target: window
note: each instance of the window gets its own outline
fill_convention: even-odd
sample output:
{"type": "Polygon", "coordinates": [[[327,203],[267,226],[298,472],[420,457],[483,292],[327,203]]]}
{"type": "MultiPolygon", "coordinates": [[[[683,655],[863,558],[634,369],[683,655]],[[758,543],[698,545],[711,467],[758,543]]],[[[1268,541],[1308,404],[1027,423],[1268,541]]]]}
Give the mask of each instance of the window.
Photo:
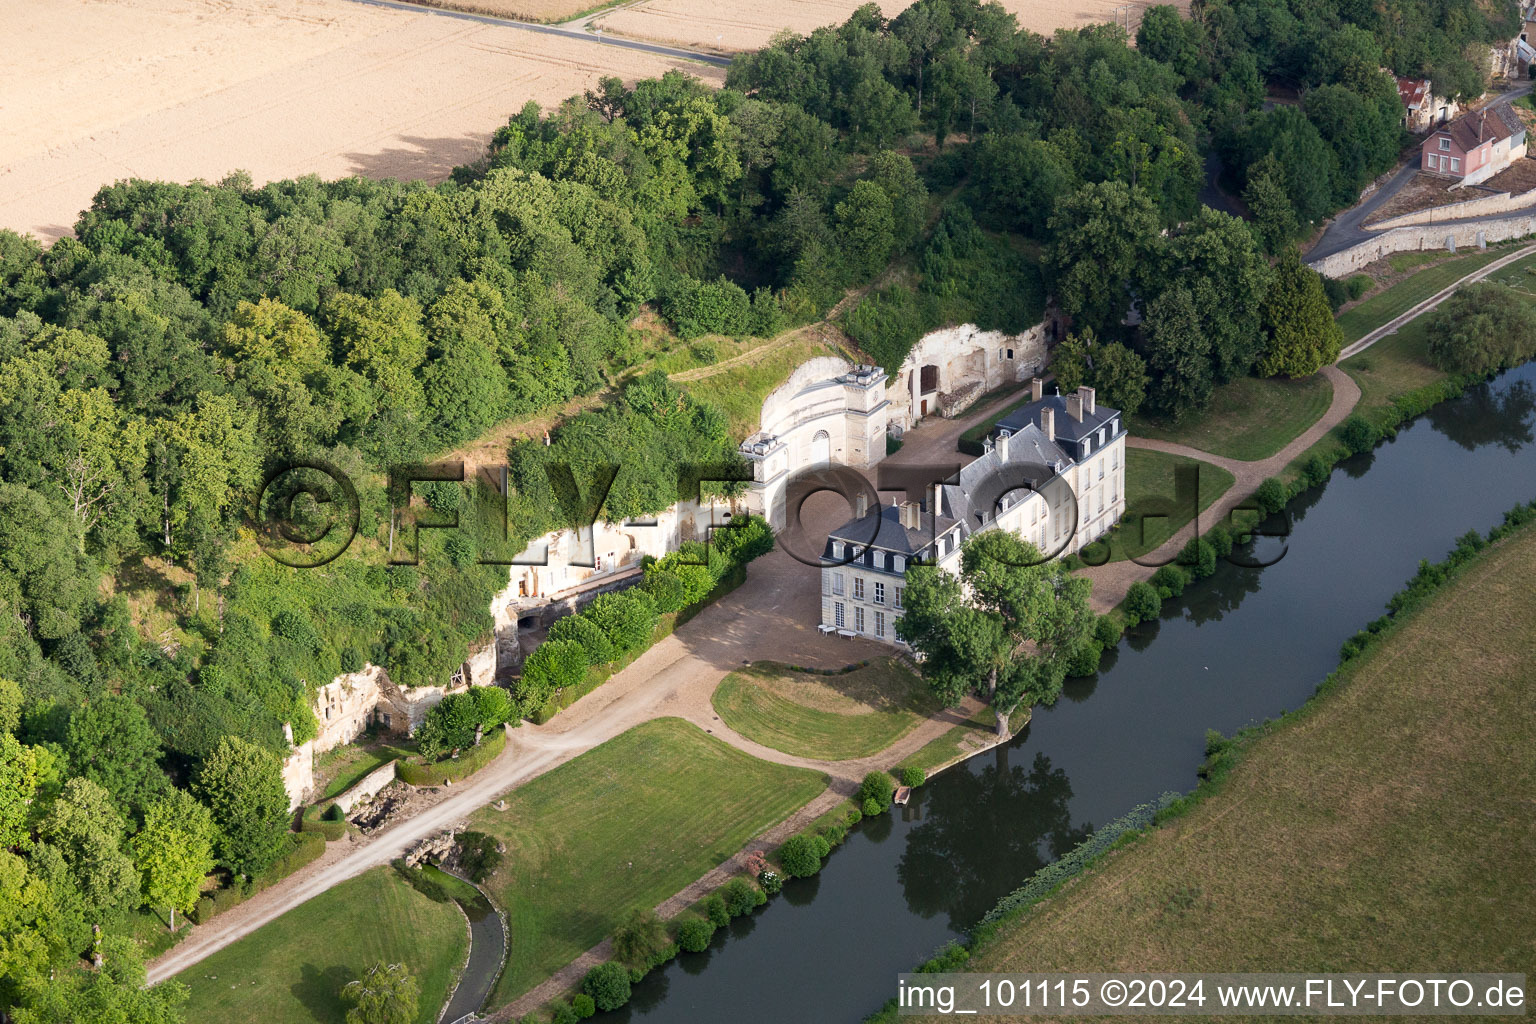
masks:
{"type": "Polygon", "coordinates": [[[882,582],[875,582],[874,587],[874,603],[884,605],[886,598],[886,585],[882,582]]]}
{"type": "Polygon", "coordinates": [[[834,606],[834,619],[835,625],[839,628],[845,627],[845,605],[841,602],[836,602],[834,606]]]}
{"type": "Polygon", "coordinates": [[[904,556],[898,555],[894,555],[894,570],[899,573],[905,571],[905,566],[906,560],[904,556]]]}
{"type": "Polygon", "coordinates": [[[1426,157],[1426,168],[1432,171],[1438,169],[1439,159],[1436,155],[1431,154],[1426,157]]]}
{"type": "Polygon", "coordinates": [[[1450,159],[1452,173],[1460,171],[1460,160],[1454,157],[1450,159]]]}
{"type": "Polygon", "coordinates": [[[841,596],[845,594],[845,577],[843,573],[832,573],[832,592],[834,595],[841,596]]]}
{"type": "Polygon", "coordinates": [[[1089,505],[1087,501],[1083,502],[1082,517],[1082,521],[1085,525],[1088,522],[1090,511],[1089,505]]]}
{"type": "Polygon", "coordinates": [[[1111,451],[1111,469],[1118,469],[1118,448],[1111,451]]]}
{"type": "Polygon", "coordinates": [[[882,638],[885,636],[885,612],[877,611],[874,616],[875,628],[875,635],[882,638]]]}
{"type": "Polygon", "coordinates": [[[1451,142],[1448,138],[1442,137],[1438,140],[1439,144],[1439,149],[1443,151],[1449,151],[1451,147],[1451,142]]]}
{"type": "Polygon", "coordinates": [[[903,600],[905,587],[900,586],[895,587],[894,602],[894,607],[899,610],[903,608],[903,600]]]}
{"type": "Polygon", "coordinates": [[[885,552],[875,550],[872,555],[873,561],[873,567],[877,569],[884,569],[886,564],[886,556],[885,552]]]}
{"type": "Polygon", "coordinates": [[[832,541],[832,554],[834,559],[841,560],[843,557],[843,544],[838,541],[832,541]]]}
{"type": "Polygon", "coordinates": [[[1006,350],[1007,352],[1006,358],[1009,360],[1014,360],[1014,350],[1010,348],[1006,350]]]}
{"type": "Polygon", "coordinates": [[[604,567],[603,555],[597,554],[595,557],[594,571],[602,571],[604,567]]]}
{"type": "Polygon", "coordinates": [[[855,576],[853,583],[853,597],[858,600],[864,599],[865,595],[865,581],[863,577],[855,576]]]}
{"type": "Polygon", "coordinates": [[[865,630],[865,609],[861,606],[855,606],[855,624],[854,628],[856,632],[863,633],[865,630]]]}

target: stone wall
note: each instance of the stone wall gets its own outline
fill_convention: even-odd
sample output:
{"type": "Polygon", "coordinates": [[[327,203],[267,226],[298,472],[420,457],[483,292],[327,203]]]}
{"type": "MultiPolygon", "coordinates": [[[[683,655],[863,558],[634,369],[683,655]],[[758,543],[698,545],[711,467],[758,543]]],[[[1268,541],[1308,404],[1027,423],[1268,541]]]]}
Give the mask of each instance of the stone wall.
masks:
{"type": "Polygon", "coordinates": [[[1399,227],[1437,223],[1474,217],[1492,215],[1536,206],[1536,188],[1523,193],[1515,194],[1506,192],[1413,212],[1384,220],[1372,226],[1373,229],[1386,230],[1399,227]]]}
{"type": "Polygon", "coordinates": [[[905,431],[929,414],[955,415],[986,392],[1005,385],[1027,381],[1044,367],[1048,355],[1043,324],[1016,335],[981,330],[971,323],[927,334],[917,342],[892,379],[888,392],[890,401],[889,421],[905,431]],[[922,370],[926,366],[932,367],[933,391],[923,390],[922,370]]]}
{"type": "Polygon", "coordinates": [[[340,806],[343,815],[350,814],[355,807],[370,800],[384,788],[395,780],[395,760],[390,762],[372,771],[351,787],[335,798],[335,803],[340,806]]]}
{"type": "Polygon", "coordinates": [[[289,801],[289,811],[294,810],[306,802],[315,785],[313,767],[315,741],[309,741],[293,749],[284,762],[281,773],[284,785],[289,801]]]}
{"type": "Polygon", "coordinates": [[[1392,253],[1406,251],[1448,249],[1453,244],[1456,249],[1475,248],[1479,245],[1520,238],[1536,233],[1536,213],[1462,224],[1407,226],[1386,231],[1350,248],[1316,260],[1309,260],[1307,264],[1328,278],[1342,278],[1392,253]]]}

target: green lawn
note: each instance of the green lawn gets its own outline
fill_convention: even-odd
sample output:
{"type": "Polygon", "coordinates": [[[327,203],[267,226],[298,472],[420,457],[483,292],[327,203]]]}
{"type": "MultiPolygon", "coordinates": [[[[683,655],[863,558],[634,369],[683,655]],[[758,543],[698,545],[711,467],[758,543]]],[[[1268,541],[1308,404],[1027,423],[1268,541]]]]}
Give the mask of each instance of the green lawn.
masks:
{"type": "Polygon", "coordinates": [[[1475,270],[1508,254],[1511,249],[1505,246],[1446,261],[1425,268],[1354,307],[1338,317],[1346,345],[1350,344],[1475,270]]]}
{"type": "Polygon", "coordinates": [[[1180,443],[1219,456],[1246,461],[1258,461],[1273,456],[1325,414],[1332,400],[1332,387],[1328,379],[1320,374],[1297,380],[1243,377],[1217,388],[1206,411],[1186,415],[1176,426],[1135,416],[1126,425],[1132,435],[1180,443]]]}
{"type": "Polygon", "coordinates": [[[500,837],[508,846],[501,867],[483,886],[509,917],[509,961],[491,1002],[499,1006],[517,997],[609,935],[631,908],[655,906],[738,852],[746,842],[824,791],[827,781],[820,773],[763,762],[741,753],[682,720],[668,718],[644,723],[508,794],[506,810],[483,809],[473,817],[471,827],[500,837]]]}
{"type": "Polygon", "coordinates": [[[359,781],[370,772],[388,762],[414,752],[406,748],[384,744],[370,745],[346,744],[320,755],[316,763],[316,777],[325,780],[316,803],[335,797],[359,781]]]}
{"type": "MultiPolygon", "coordinates": [[[[900,765],[919,768],[928,774],[988,747],[995,742],[996,715],[992,707],[983,707],[964,722],[953,727],[944,734],[931,741],[902,761],[900,765]]],[[[1019,707],[1010,717],[1010,735],[1015,735],[1032,718],[1032,707],[1019,707]]]]}
{"type": "Polygon", "coordinates": [[[966,971],[1394,971],[1469,970],[1529,973],[1535,960],[1536,836],[1530,825],[1536,795],[1536,704],[1530,700],[1530,680],[1536,677],[1536,603],[1526,599],[1536,567],[1536,530],[1527,529],[1488,549],[1453,582],[1342,672],[1338,687],[1250,741],[1220,788],[1185,813],[1106,858],[1076,882],[1000,927],[965,964],[966,971]]]}
{"type": "Polygon", "coordinates": [[[851,673],[834,676],[800,672],[765,661],[726,675],[713,694],[712,704],[727,726],[750,739],[786,753],[823,760],[843,760],[870,756],[890,746],[939,707],[920,678],[895,659],[883,658],[851,673]]]}
{"type": "MultiPolygon", "coordinates": [[[[1199,474],[1198,498],[1200,511],[1205,511],[1237,482],[1231,472],[1206,462],[1163,452],[1128,447],[1126,469],[1127,508],[1125,522],[1109,537],[1110,561],[1117,561],[1154,551],[1187,524],[1194,516],[1193,502],[1176,500],[1176,471],[1181,467],[1197,467],[1199,474]]],[[[1096,542],[1084,551],[1084,560],[1097,561],[1091,556],[1102,555],[1102,542],[1096,542]]],[[[1202,531],[1215,524],[1202,521],[1202,531]]]]}
{"type": "Polygon", "coordinates": [[[176,976],[191,992],[186,1015],[189,1024],[310,1024],[342,1024],[346,1010],[339,997],[340,988],[377,960],[407,963],[421,984],[420,1023],[431,1024],[444,1004],[453,977],[464,961],[468,939],[465,921],[456,905],[434,903],[410,887],[390,869],[380,867],[329,890],[176,976]]]}

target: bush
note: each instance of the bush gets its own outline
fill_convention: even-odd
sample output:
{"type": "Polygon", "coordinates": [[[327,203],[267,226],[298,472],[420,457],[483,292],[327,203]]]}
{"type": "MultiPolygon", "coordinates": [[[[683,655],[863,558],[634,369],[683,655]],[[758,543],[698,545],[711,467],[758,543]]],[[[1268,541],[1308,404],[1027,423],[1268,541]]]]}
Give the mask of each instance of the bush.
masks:
{"type": "Polygon", "coordinates": [[[889,774],[885,772],[876,771],[866,774],[857,793],[858,802],[862,805],[872,799],[878,804],[879,812],[889,807],[894,794],[894,784],[889,774]]]}
{"type": "Polygon", "coordinates": [[[1078,645],[1071,654],[1067,666],[1067,675],[1074,677],[1083,677],[1091,675],[1097,671],[1102,654],[1102,647],[1095,641],[1091,639],[1078,645]]]}
{"type": "Polygon", "coordinates": [[[1161,597],[1158,590],[1151,584],[1145,581],[1137,581],[1128,588],[1125,603],[1125,611],[1132,624],[1155,619],[1159,616],[1161,608],[1161,597]]]}
{"type": "Polygon", "coordinates": [[[525,660],[521,674],[515,684],[518,702],[525,715],[538,709],[558,690],[581,683],[588,669],[588,657],[584,650],[572,642],[546,639],[525,660]]]}
{"type": "Polygon", "coordinates": [[[766,896],[760,889],[754,886],[746,878],[736,877],[719,890],[728,914],[732,917],[744,916],[766,902],[766,896]]]}
{"type": "Polygon", "coordinates": [[[317,833],[323,836],[326,841],[335,841],[346,837],[348,827],[345,817],[341,812],[339,805],[331,803],[322,810],[318,805],[306,808],[300,818],[299,828],[301,832],[317,833]]]}
{"type": "Polygon", "coordinates": [[[1179,557],[1178,562],[1187,567],[1191,579],[1200,579],[1212,575],[1215,571],[1217,563],[1217,554],[1212,544],[1203,538],[1195,537],[1186,544],[1179,557]]]}
{"type": "Polygon", "coordinates": [[[591,1018],[596,1012],[595,1002],[591,996],[585,993],[578,993],[571,999],[571,1007],[579,1020],[591,1018]]]}
{"type": "Polygon", "coordinates": [[[1158,596],[1162,599],[1180,596],[1190,581],[1189,573],[1183,568],[1176,564],[1170,564],[1161,567],[1155,571],[1150,581],[1158,596]]]}
{"type": "Polygon", "coordinates": [[[493,874],[500,865],[502,858],[498,841],[491,835],[476,831],[465,831],[456,838],[459,852],[459,866],[471,881],[478,883],[483,882],[493,874]]]}
{"type": "Polygon", "coordinates": [[[718,893],[713,893],[704,898],[701,905],[704,913],[708,920],[717,927],[722,927],[728,924],[732,916],[728,910],[724,898],[718,893]]]}
{"type": "Polygon", "coordinates": [[[547,632],[546,642],[555,641],[574,644],[582,650],[588,665],[600,665],[614,660],[614,649],[604,633],[591,619],[579,614],[572,614],[558,619],[547,632]]]}
{"type": "Polygon", "coordinates": [[[677,935],[677,942],[681,949],[688,952],[702,952],[708,947],[717,926],[711,921],[698,917],[689,917],[679,924],[677,935]]]}
{"type": "Polygon", "coordinates": [[[687,602],[684,584],[677,576],[664,570],[656,570],[654,565],[646,567],[644,580],[641,586],[652,598],[659,613],[664,614],[679,611],[687,602]]]}
{"type": "Polygon", "coordinates": [[[1300,467],[1303,478],[1309,486],[1318,486],[1326,482],[1331,472],[1331,464],[1319,453],[1313,453],[1305,459],[1300,467]]]}
{"type": "Polygon", "coordinates": [[[1352,454],[1362,454],[1371,450],[1380,439],[1380,431],[1369,421],[1357,413],[1347,418],[1339,429],[1340,439],[1352,454]]]}
{"type": "Polygon", "coordinates": [[[1227,558],[1232,552],[1234,545],[1234,539],[1232,533],[1223,525],[1212,529],[1207,538],[1218,558],[1227,558]]]}
{"type": "Polygon", "coordinates": [[[656,626],[657,614],[655,602],[642,591],[632,588],[625,591],[600,595],[581,613],[592,620],[602,631],[612,645],[618,657],[643,648],[649,641],[656,626]]]}
{"type": "Polygon", "coordinates": [[[904,766],[899,770],[902,784],[909,787],[920,787],[926,782],[926,773],[921,767],[913,766],[904,766]]]}
{"type": "Polygon", "coordinates": [[[870,797],[864,799],[861,810],[864,817],[873,817],[882,814],[885,810],[876,799],[870,797]]]}
{"type": "Polygon", "coordinates": [[[626,965],[637,968],[648,968],[656,957],[671,944],[665,926],[651,908],[636,908],[630,912],[623,923],[615,933],[613,942],[616,956],[626,965]]]}
{"type": "Polygon", "coordinates": [[[1112,615],[1101,615],[1096,618],[1092,634],[1095,641],[1104,649],[1113,648],[1118,644],[1121,634],[1121,628],[1112,615]]]}
{"type": "Polygon", "coordinates": [[[557,1006],[554,1010],[550,1019],[550,1024],[576,1024],[580,1018],[572,1006],[563,1004],[557,1006]]]}
{"type": "Polygon", "coordinates": [[[608,1011],[616,1009],[627,1003],[631,995],[631,984],[628,971],[617,962],[609,961],[590,968],[582,982],[582,992],[591,997],[597,1010],[608,1011]]]}
{"type": "Polygon", "coordinates": [[[821,857],[809,837],[802,835],[789,837],[778,849],[777,858],[786,875],[790,877],[809,877],[817,873],[821,866],[821,857]]]}
{"type": "Polygon", "coordinates": [[[497,729],[486,735],[479,746],[472,747],[458,758],[427,764],[423,764],[403,759],[396,762],[396,775],[401,781],[415,787],[436,786],[468,777],[496,758],[505,747],[507,739],[505,730],[497,729]]]}
{"type": "Polygon", "coordinates": [[[784,882],[782,877],[778,872],[765,868],[758,874],[758,882],[765,895],[774,895],[782,890],[784,882]]]}
{"type": "Polygon", "coordinates": [[[1268,478],[1259,485],[1255,492],[1255,499],[1265,515],[1272,515],[1283,509],[1288,499],[1285,487],[1280,481],[1274,478],[1268,478]]]}

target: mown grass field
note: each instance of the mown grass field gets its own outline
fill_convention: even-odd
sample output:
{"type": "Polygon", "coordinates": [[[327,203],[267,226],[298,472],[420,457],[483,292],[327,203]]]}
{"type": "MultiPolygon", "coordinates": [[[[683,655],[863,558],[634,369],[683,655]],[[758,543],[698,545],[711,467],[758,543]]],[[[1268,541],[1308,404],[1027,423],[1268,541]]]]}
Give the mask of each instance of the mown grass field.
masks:
{"type": "Polygon", "coordinates": [[[1246,461],[1260,461],[1277,453],[1325,414],[1332,400],[1332,384],[1320,374],[1297,380],[1243,377],[1217,388],[1207,409],[1188,415],[1175,425],[1137,417],[1126,424],[1133,435],[1187,445],[1219,456],[1246,461]]]}
{"type": "Polygon", "coordinates": [[[1376,649],[1345,668],[1339,687],[1254,741],[1218,789],[1184,815],[1144,836],[1048,901],[1001,926],[964,968],[973,971],[1534,971],[1536,953],[1536,831],[1531,825],[1536,793],[1536,707],[1530,692],[1536,673],[1535,529],[1527,529],[1488,549],[1434,599],[1409,616],[1376,649]]]}
{"type": "MultiPolygon", "coordinates": [[[[1346,311],[1337,318],[1347,345],[1386,323],[1463,277],[1509,253],[1509,247],[1495,247],[1485,251],[1428,266],[1346,311]]],[[[1419,254],[1397,254],[1402,256],[1419,254]]]]}
{"type": "Polygon", "coordinates": [[[509,962],[492,997],[493,1005],[509,1002],[610,934],[632,907],[652,907],[737,853],[750,838],[784,818],[826,789],[826,778],[815,772],[772,764],[747,756],[680,719],[660,719],[642,724],[510,793],[506,810],[483,809],[471,819],[471,827],[496,835],[508,846],[501,867],[484,886],[509,918],[509,962]]]}
{"type": "Polygon", "coordinates": [[[463,964],[469,942],[464,918],[456,905],[435,903],[405,884],[391,869],[379,868],[334,887],[185,971],[175,978],[191,990],[185,1018],[192,1024],[272,1024],[343,1024],[346,1009],[339,996],[341,988],[378,960],[407,963],[421,985],[419,1024],[431,1024],[444,1004],[453,977],[463,964]]]}
{"type": "Polygon", "coordinates": [[[712,704],[727,726],[751,740],[786,753],[823,760],[843,760],[870,756],[888,747],[939,708],[921,678],[894,659],[882,658],[854,672],[833,676],[799,672],[775,663],[758,663],[725,676],[712,696],[712,704]]]}
{"type": "MultiPolygon", "coordinates": [[[[1194,502],[1176,500],[1176,471],[1181,467],[1199,467],[1198,509],[1203,512],[1236,483],[1236,477],[1226,470],[1206,462],[1168,453],[1138,448],[1126,448],[1126,521],[1108,539],[1111,562],[1154,551],[1194,518],[1194,502]]],[[[1097,542],[1085,549],[1084,557],[1093,561],[1102,556],[1102,543],[1097,542]]],[[[1202,523],[1202,530],[1214,524],[1202,523]]]]}

